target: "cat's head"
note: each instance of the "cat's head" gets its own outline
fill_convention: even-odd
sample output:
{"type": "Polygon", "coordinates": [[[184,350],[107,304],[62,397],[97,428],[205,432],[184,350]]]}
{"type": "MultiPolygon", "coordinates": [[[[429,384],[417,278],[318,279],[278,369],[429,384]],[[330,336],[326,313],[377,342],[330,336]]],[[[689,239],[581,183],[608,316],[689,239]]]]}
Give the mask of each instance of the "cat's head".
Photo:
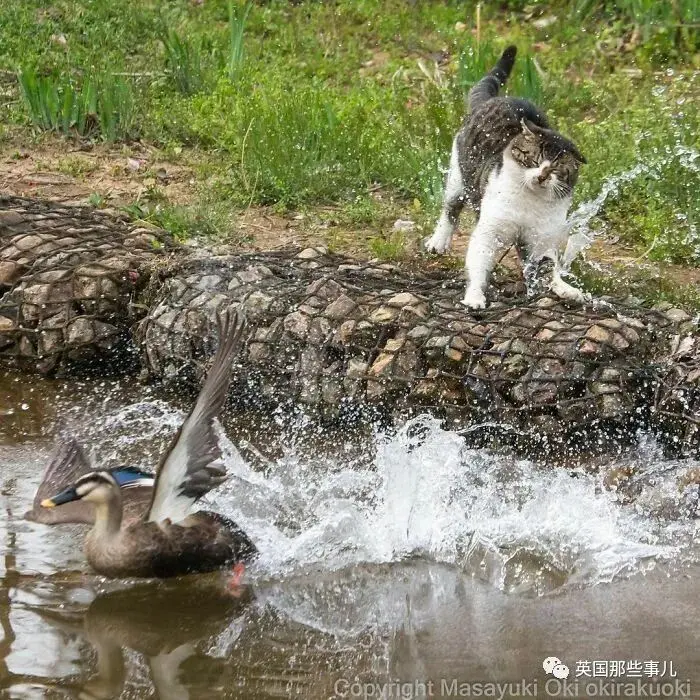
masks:
{"type": "Polygon", "coordinates": [[[555,131],[540,127],[526,119],[521,119],[522,131],[509,143],[510,155],[515,163],[524,169],[524,179],[528,185],[534,188],[543,188],[548,190],[556,197],[569,197],[578,177],[579,167],[587,161],[573,143],[555,131]]]}

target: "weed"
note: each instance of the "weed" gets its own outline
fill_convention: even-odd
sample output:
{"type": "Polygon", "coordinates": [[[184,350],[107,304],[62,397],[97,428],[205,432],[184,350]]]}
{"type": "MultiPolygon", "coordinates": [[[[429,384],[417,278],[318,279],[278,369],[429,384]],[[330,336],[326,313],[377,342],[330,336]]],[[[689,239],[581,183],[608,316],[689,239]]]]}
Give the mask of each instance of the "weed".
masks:
{"type": "Polygon", "coordinates": [[[369,240],[369,247],[370,251],[374,257],[381,260],[394,261],[400,260],[405,257],[407,243],[406,238],[404,233],[399,231],[392,231],[391,233],[374,237],[369,240]]]}
{"type": "Polygon", "coordinates": [[[120,78],[104,76],[99,79],[87,78],[79,86],[71,76],[40,76],[32,69],[22,69],[18,75],[22,98],[32,123],[44,130],[51,130],[66,134],[77,134],[83,137],[99,136],[107,142],[134,136],[136,132],[136,118],[134,101],[130,85],[120,78]]]}
{"type": "Polygon", "coordinates": [[[183,37],[172,29],[168,29],[162,38],[162,42],[165,50],[166,69],[178,92],[184,95],[191,95],[202,90],[204,83],[202,60],[202,45],[183,37]]]}
{"type": "Polygon", "coordinates": [[[106,198],[99,193],[94,192],[89,195],[88,200],[88,205],[98,208],[102,208],[106,206],[106,198]]]}
{"type": "Polygon", "coordinates": [[[252,2],[247,2],[243,5],[239,4],[236,0],[228,0],[229,32],[229,45],[227,66],[228,78],[235,81],[243,65],[244,53],[244,37],[246,25],[252,6],[252,2]]]}

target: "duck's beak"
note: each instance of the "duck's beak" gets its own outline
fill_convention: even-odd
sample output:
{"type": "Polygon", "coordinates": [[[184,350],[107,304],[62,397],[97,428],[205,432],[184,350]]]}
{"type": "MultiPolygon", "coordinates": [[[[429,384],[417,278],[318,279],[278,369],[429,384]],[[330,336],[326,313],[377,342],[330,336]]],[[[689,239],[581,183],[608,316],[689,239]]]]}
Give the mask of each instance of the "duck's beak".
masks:
{"type": "Polygon", "coordinates": [[[73,501],[77,500],[81,498],[74,487],[70,487],[50,498],[42,500],[40,505],[45,508],[50,508],[64,504],[73,501]]]}

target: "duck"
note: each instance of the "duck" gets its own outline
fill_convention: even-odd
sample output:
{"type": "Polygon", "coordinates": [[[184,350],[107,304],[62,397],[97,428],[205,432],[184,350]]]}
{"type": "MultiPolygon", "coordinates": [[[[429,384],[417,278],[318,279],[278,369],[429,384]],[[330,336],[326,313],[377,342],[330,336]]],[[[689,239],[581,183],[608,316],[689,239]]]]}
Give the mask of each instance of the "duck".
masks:
{"type": "MultiPolygon", "coordinates": [[[[74,435],[70,433],[66,425],[61,425],[56,447],[50,459],[34,498],[32,506],[23,516],[25,520],[46,525],[77,524],[95,525],[95,511],[92,503],[80,500],[67,503],[58,508],[43,508],[41,503],[64,486],[93,471],[92,466],[83,448],[74,435]]],[[[152,497],[155,480],[154,474],[134,466],[123,465],[109,470],[120,487],[122,494],[124,523],[140,519],[148,510],[152,497]]]]}
{"type": "Polygon", "coordinates": [[[155,474],[150,503],[141,517],[125,523],[123,493],[147,477],[123,467],[114,469],[94,469],[81,476],[67,488],[40,502],[41,508],[54,509],[76,502],[91,503],[94,511],[94,525],[87,535],[84,548],[87,561],[97,573],[109,578],[169,578],[233,567],[232,589],[238,586],[248,563],[259,553],[254,543],[235,522],[216,512],[195,509],[196,502],[212,489],[225,481],[226,475],[214,425],[228,394],[234,356],[239,348],[246,321],[239,311],[227,309],[218,315],[219,345],[196,402],[162,457],[155,474]]]}

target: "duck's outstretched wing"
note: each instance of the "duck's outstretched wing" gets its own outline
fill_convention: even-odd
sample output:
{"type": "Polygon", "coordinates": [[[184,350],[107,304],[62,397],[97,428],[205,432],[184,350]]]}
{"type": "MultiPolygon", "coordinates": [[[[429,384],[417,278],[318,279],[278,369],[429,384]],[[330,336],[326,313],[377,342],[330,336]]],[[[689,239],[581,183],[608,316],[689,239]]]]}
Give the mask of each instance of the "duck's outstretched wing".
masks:
{"type": "Polygon", "coordinates": [[[194,503],[211,489],[224,481],[226,477],[225,469],[220,461],[221,454],[214,428],[214,421],[220,412],[227,396],[231,374],[233,358],[237,351],[245,324],[243,315],[229,309],[219,315],[219,344],[210,369],[195,405],[175,437],[159,466],[152,503],[146,519],[150,521],[159,522],[169,518],[172,522],[180,522],[189,514],[194,503]]]}
{"type": "Polygon", "coordinates": [[[67,523],[94,523],[94,513],[92,505],[87,502],[77,501],[66,504],[62,508],[48,509],[40,507],[41,501],[52,496],[74,482],[80,477],[93,470],[92,466],[86,454],[75,438],[62,430],[55,449],[35,495],[31,510],[24,514],[25,519],[46,524],[67,523]]]}

